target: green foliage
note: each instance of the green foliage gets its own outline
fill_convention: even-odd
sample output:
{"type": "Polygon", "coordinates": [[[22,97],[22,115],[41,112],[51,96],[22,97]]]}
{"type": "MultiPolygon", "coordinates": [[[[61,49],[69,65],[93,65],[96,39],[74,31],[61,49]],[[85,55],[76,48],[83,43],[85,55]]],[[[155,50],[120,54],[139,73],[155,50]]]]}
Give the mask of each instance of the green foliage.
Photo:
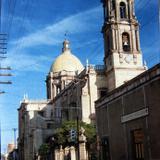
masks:
{"type": "Polygon", "coordinates": [[[49,154],[50,150],[50,149],[49,145],[44,143],[44,144],[41,145],[38,151],[40,156],[47,156],[49,154]]]}
{"type": "Polygon", "coordinates": [[[96,141],[96,130],[94,125],[92,124],[87,124],[83,122],[82,121],[82,126],[85,130],[85,135],[87,138],[87,143],[91,144],[92,143],[96,141]]]}
{"type": "MultiPolygon", "coordinates": [[[[55,136],[54,134],[55,140],[55,144],[58,145],[68,145],[69,141],[69,132],[72,128],[73,129],[77,130],[77,122],[75,121],[64,121],[60,129],[59,127],[56,131],[55,136]]],[[[81,126],[82,127],[85,129],[85,135],[87,139],[87,144],[90,144],[96,141],[96,133],[95,126],[91,124],[88,124],[84,122],[79,122],[79,130],[81,126]]]]}
{"type": "Polygon", "coordinates": [[[14,160],[13,156],[9,154],[7,158],[7,160],[14,160]]]}

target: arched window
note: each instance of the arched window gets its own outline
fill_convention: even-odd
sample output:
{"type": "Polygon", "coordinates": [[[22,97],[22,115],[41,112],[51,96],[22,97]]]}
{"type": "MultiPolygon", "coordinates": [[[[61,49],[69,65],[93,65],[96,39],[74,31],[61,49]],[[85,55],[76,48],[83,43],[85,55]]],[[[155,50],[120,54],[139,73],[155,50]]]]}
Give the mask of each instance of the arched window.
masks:
{"type": "Polygon", "coordinates": [[[116,7],[115,6],[115,0],[112,0],[112,8],[114,11],[116,7]]]}
{"type": "Polygon", "coordinates": [[[106,21],[108,17],[108,11],[105,5],[104,8],[104,20],[106,21]]]}
{"type": "Polygon", "coordinates": [[[127,18],[126,11],[126,4],[124,2],[120,2],[120,18],[124,19],[127,18]]]}
{"type": "Polygon", "coordinates": [[[123,50],[126,51],[130,51],[130,45],[129,34],[125,32],[122,34],[122,42],[123,50]]]}

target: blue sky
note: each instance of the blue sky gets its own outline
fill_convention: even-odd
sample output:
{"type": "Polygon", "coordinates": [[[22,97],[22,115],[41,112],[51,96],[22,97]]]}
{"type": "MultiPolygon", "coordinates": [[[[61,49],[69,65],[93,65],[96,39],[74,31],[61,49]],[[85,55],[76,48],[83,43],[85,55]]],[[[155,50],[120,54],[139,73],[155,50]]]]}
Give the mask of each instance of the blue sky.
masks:
{"type": "MultiPolygon", "coordinates": [[[[45,78],[49,71],[51,64],[60,53],[62,47],[62,43],[65,37],[64,35],[67,31],[67,38],[70,39],[72,52],[85,64],[87,58],[89,59],[89,63],[94,64],[103,64],[103,38],[101,33],[101,29],[103,22],[103,9],[100,0],[71,0],[67,1],[51,0],[38,0],[40,1],[32,0],[3,0],[2,23],[2,31],[9,34],[8,41],[7,54],[8,58],[2,62],[2,65],[8,65],[12,67],[12,72],[13,76],[10,78],[1,78],[1,80],[6,80],[11,79],[13,83],[12,85],[1,85],[1,90],[6,90],[6,94],[1,95],[0,100],[0,112],[2,128],[2,151],[5,152],[6,144],[13,141],[13,133],[12,128],[17,128],[17,109],[25,93],[27,93],[30,99],[45,99],[46,97],[45,78]]],[[[160,59],[159,52],[158,11],[158,0],[135,0],[136,15],[141,25],[140,28],[141,47],[144,57],[149,67],[150,67],[159,62],[160,59]]]]}

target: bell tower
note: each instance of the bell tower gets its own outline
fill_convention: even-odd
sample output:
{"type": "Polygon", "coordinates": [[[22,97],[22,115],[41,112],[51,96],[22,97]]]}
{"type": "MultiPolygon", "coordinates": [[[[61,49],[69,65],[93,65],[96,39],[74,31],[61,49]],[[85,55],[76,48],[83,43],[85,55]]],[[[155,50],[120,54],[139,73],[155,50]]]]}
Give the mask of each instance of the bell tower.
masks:
{"type": "Polygon", "coordinates": [[[142,54],[141,54],[139,34],[139,24],[136,18],[134,10],[134,0],[102,0],[104,12],[104,23],[102,29],[102,31],[104,39],[104,61],[106,68],[107,84],[109,92],[110,91],[114,89],[128,81],[144,71],[145,71],[145,67],[143,65],[142,54]]]}

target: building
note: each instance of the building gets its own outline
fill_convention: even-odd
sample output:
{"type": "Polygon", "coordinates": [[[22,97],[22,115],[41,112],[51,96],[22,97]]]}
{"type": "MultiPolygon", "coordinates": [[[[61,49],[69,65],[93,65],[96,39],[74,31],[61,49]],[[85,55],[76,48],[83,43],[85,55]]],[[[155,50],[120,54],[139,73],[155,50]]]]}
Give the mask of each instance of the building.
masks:
{"type": "Polygon", "coordinates": [[[76,120],[77,118],[87,123],[95,123],[95,108],[94,103],[98,98],[106,93],[106,81],[104,71],[104,66],[92,66],[87,63],[85,68],[78,58],[74,56],[71,52],[68,39],[63,42],[62,53],[58,56],[51,66],[51,67],[46,79],[47,100],[39,101],[30,100],[25,96],[18,110],[19,114],[19,145],[20,155],[21,159],[26,160],[35,158],[38,152],[39,147],[46,142],[49,137],[53,136],[55,129],[61,126],[62,121],[69,120],[76,120]]]}
{"type": "Polygon", "coordinates": [[[128,160],[143,159],[147,160],[156,159],[160,159],[159,147],[160,147],[159,129],[160,119],[159,121],[160,110],[159,108],[160,100],[159,96],[160,92],[160,63],[154,67],[136,77],[125,84],[110,92],[107,96],[100,99],[96,102],[96,110],[97,118],[98,134],[100,138],[102,144],[101,149],[101,153],[102,159],[119,159],[128,160]]]}
{"type": "Polygon", "coordinates": [[[159,65],[147,71],[143,63],[139,39],[139,25],[134,12],[134,0],[102,0],[104,11],[104,24],[102,28],[102,32],[104,37],[104,66],[93,66],[88,64],[84,67],[78,58],[73,55],[70,48],[68,39],[63,42],[62,52],[53,63],[46,78],[47,100],[41,101],[35,101],[24,98],[19,109],[19,146],[21,159],[26,160],[36,158],[39,147],[46,142],[48,138],[52,136],[57,128],[61,126],[62,121],[79,119],[87,123],[95,123],[95,118],[97,125],[97,130],[100,141],[100,156],[102,160],[113,159],[111,160],[124,159],[159,159],[159,154],[157,150],[159,146],[158,136],[156,131],[160,122],[152,117],[158,117],[159,113],[158,105],[159,101],[158,97],[159,93],[159,65]],[[96,118],[95,115],[95,103],[96,105],[96,118]]]}
{"type": "Polygon", "coordinates": [[[54,116],[57,121],[57,124],[62,121],[65,120],[75,120],[77,116],[78,114],[80,119],[86,123],[90,123],[95,120],[94,119],[95,109],[94,105],[94,101],[98,99],[98,97],[106,91],[105,81],[104,68],[103,66],[96,66],[94,67],[87,64],[85,68],[84,68],[79,60],[72,54],[70,49],[69,46],[69,41],[64,41],[63,46],[62,52],[52,65],[46,81],[47,83],[47,94],[49,99],[53,99],[53,102],[54,116]]]}
{"type": "Polygon", "coordinates": [[[7,147],[7,153],[10,153],[11,152],[16,148],[14,143],[9,143],[7,147]]]}
{"type": "Polygon", "coordinates": [[[9,155],[5,154],[1,154],[1,160],[7,160],[7,156],[9,155]]]}
{"type": "Polygon", "coordinates": [[[143,66],[142,55],[140,47],[139,30],[139,24],[136,18],[134,11],[134,0],[102,0],[104,11],[104,24],[102,28],[102,31],[104,39],[104,61],[106,69],[107,83],[108,92],[114,89],[128,81],[146,70],[146,66],[143,66]]]}
{"type": "Polygon", "coordinates": [[[23,102],[22,100],[19,110],[18,108],[19,116],[19,131],[18,146],[20,159],[22,160],[34,159],[34,158],[36,155],[40,146],[43,142],[47,136],[51,135],[53,131],[52,126],[53,128],[52,109],[52,105],[51,105],[49,100],[41,100],[37,101],[33,100],[29,100],[25,95],[23,102]]]}
{"type": "Polygon", "coordinates": [[[140,50],[139,37],[139,25],[134,12],[134,0],[116,0],[118,1],[103,0],[104,14],[104,24],[102,30],[104,36],[105,52],[104,60],[106,67],[107,85],[108,91],[107,95],[99,99],[95,102],[96,108],[96,114],[97,130],[100,143],[100,159],[105,160],[143,160],[160,159],[159,149],[160,145],[159,132],[159,126],[160,122],[159,118],[160,112],[159,108],[160,100],[159,96],[160,92],[160,66],[159,64],[148,70],[146,68],[142,63],[142,55],[140,50]]]}
{"type": "Polygon", "coordinates": [[[16,147],[14,143],[9,143],[7,146],[7,153],[6,153],[2,155],[1,154],[1,159],[4,160],[12,159],[17,160],[19,160],[18,152],[18,148],[17,150],[16,147]]]}

